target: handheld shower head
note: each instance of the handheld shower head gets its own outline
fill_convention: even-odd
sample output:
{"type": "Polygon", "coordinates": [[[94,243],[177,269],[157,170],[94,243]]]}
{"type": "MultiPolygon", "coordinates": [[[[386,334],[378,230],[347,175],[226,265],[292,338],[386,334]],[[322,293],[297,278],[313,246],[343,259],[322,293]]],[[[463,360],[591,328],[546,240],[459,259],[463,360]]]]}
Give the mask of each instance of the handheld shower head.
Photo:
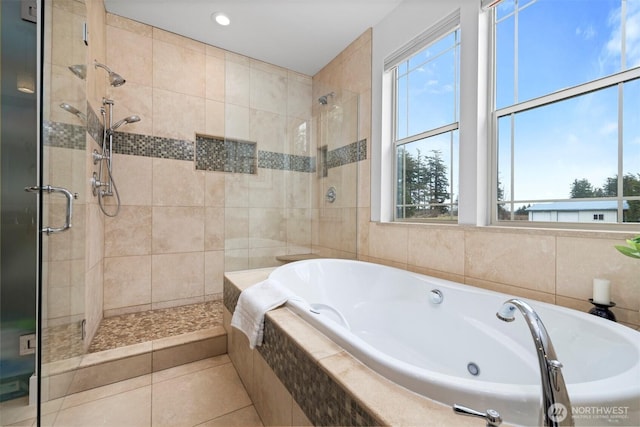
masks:
{"type": "Polygon", "coordinates": [[[137,122],[141,120],[141,118],[137,115],[131,115],[113,124],[109,130],[112,132],[119,127],[124,124],[128,124],[137,122]]]}
{"type": "Polygon", "coordinates": [[[75,75],[83,81],[86,77],[86,65],[84,64],[76,64],[68,67],[69,70],[75,75]]]}
{"type": "Polygon", "coordinates": [[[95,60],[94,61],[94,66],[97,68],[102,68],[108,72],[110,84],[114,87],[118,87],[124,84],[126,81],[122,76],[115,72],[105,65],[100,63],[95,60]]]}
{"type": "Polygon", "coordinates": [[[83,122],[86,121],[86,115],[73,106],[67,103],[62,102],[59,106],[66,111],[72,114],[73,114],[83,121],[83,122]]]}

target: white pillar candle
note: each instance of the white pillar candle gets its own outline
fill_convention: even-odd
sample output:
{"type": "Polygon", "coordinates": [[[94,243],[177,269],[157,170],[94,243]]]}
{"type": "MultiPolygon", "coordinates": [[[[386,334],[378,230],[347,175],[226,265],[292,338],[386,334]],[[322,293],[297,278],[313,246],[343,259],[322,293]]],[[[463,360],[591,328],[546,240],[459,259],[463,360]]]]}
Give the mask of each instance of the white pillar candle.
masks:
{"type": "Polygon", "coordinates": [[[610,296],[610,280],[594,278],[593,281],[593,302],[607,305],[611,303],[610,296]]]}

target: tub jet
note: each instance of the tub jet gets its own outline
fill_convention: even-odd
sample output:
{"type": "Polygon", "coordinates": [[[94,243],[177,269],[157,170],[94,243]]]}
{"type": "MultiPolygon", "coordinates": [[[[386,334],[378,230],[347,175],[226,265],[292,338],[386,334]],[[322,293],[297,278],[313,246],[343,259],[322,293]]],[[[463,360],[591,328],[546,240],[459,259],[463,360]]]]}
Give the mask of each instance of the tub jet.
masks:
{"type": "Polygon", "coordinates": [[[467,364],[467,369],[470,374],[474,376],[478,376],[480,372],[480,369],[477,364],[471,362],[467,364]]]}

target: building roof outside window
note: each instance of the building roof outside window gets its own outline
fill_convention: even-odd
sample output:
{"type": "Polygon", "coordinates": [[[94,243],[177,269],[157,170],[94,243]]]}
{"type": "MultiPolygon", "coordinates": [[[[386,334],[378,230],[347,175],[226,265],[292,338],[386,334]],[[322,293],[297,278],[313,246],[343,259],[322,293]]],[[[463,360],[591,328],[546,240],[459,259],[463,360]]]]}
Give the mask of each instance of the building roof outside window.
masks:
{"type": "MultiPolygon", "coordinates": [[[[601,200],[597,200],[595,201],[562,202],[534,204],[525,210],[533,212],[534,211],[540,212],[543,211],[596,211],[617,210],[617,201],[601,200]]],[[[628,201],[623,201],[623,210],[629,209],[628,201]]]]}

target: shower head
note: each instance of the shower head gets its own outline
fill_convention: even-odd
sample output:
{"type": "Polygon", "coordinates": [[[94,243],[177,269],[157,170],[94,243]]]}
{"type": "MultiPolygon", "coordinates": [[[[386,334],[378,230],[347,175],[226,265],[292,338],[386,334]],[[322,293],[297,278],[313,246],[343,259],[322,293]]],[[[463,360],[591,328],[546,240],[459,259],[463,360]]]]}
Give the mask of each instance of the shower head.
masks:
{"type": "Polygon", "coordinates": [[[83,81],[86,77],[86,65],[84,64],[75,64],[77,65],[72,65],[68,67],[71,72],[83,81]]]}
{"type": "Polygon", "coordinates": [[[72,114],[73,114],[83,121],[83,122],[86,121],[86,115],[73,106],[67,103],[62,102],[59,106],[66,111],[72,114]]]}
{"type": "Polygon", "coordinates": [[[141,118],[137,115],[131,115],[117,122],[111,126],[110,131],[112,132],[119,127],[124,124],[129,124],[137,122],[141,120],[141,118]]]}
{"type": "Polygon", "coordinates": [[[328,98],[331,97],[335,96],[335,92],[331,92],[329,93],[319,97],[318,100],[319,103],[323,105],[327,105],[328,103],[328,98]]]}
{"type": "Polygon", "coordinates": [[[122,76],[112,71],[109,67],[94,60],[94,65],[96,68],[99,67],[105,69],[108,73],[111,86],[117,87],[123,85],[126,81],[122,76]]]}

